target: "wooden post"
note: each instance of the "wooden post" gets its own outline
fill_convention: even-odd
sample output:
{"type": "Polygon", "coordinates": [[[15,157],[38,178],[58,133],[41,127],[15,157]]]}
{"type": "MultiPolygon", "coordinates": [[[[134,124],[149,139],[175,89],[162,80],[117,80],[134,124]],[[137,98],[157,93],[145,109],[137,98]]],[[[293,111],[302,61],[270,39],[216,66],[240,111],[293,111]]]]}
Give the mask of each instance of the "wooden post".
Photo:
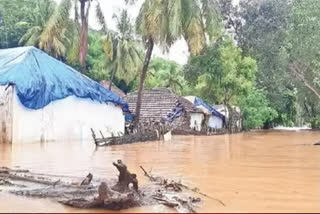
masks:
{"type": "Polygon", "coordinates": [[[101,135],[103,140],[106,138],[104,137],[102,132],[101,131],[100,129],[100,133],[101,135]]]}
{"type": "Polygon", "coordinates": [[[92,136],[96,145],[98,145],[98,143],[96,139],[96,136],[93,129],[91,127],[92,136]]]}

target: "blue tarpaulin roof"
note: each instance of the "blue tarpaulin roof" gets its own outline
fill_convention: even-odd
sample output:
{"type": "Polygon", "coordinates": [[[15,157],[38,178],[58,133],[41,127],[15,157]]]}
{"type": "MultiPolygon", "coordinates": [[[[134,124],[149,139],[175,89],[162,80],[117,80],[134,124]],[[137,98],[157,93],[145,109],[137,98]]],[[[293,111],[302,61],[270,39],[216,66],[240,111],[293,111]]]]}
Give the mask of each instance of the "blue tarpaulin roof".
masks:
{"type": "Polygon", "coordinates": [[[106,89],[98,83],[94,81],[65,64],[48,55],[42,51],[33,47],[20,47],[18,48],[4,49],[0,50],[0,85],[5,85],[10,84],[15,86],[17,94],[21,102],[25,107],[33,109],[40,109],[47,105],[51,102],[56,100],[65,98],[73,95],[80,98],[89,98],[96,101],[103,102],[112,102],[121,105],[124,111],[128,111],[128,104],[121,98],[112,92],[106,89]]]}
{"type": "Polygon", "coordinates": [[[225,118],[225,116],[221,114],[221,113],[216,110],[211,106],[201,99],[197,97],[195,97],[194,102],[195,105],[198,106],[202,106],[204,107],[212,113],[212,115],[213,115],[222,119],[223,121],[225,118]]]}

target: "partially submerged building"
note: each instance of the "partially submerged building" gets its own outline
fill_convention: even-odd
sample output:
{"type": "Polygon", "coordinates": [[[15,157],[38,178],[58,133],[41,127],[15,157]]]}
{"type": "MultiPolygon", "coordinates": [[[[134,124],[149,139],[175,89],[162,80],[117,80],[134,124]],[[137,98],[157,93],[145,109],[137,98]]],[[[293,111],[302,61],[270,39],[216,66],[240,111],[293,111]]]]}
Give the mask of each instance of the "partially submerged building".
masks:
{"type": "Polygon", "coordinates": [[[233,132],[238,132],[242,130],[242,117],[241,110],[240,108],[236,106],[231,106],[229,109],[226,105],[220,104],[222,105],[213,105],[212,107],[225,116],[225,120],[229,123],[228,125],[230,130],[233,132]]]}
{"type": "MultiPolygon", "coordinates": [[[[165,88],[155,88],[151,89],[144,89],[142,99],[140,117],[141,122],[163,121],[169,123],[173,126],[177,128],[186,129],[194,129],[200,131],[202,127],[202,123],[204,118],[204,112],[188,100],[183,97],[179,96],[174,93],[169,89],[165,88]]],[[[137,91],[132,93],[128,94],[125,98],[129,105],[130,111],[135,114],[136,103],[137,101],[137,91]]]]}
{"type": "Polygon", "coordinates": [[[195,105],[198,108],[202,110],[206,113],[206,119],[205,117],[207,127],[213,129],[220,129],[224,128],[225,124],[225,116],[218,111],[213,107],[200,98],[195,96],[186,96],[185,98],[195,105]]]}
{"type": "Polygon", "coordinates": [[[112,92],[106,89],[98,83],[45,53],[33,47],[21,47],[16,48],[0,50],[0,142],[17,143],[22,143],[52,141],[82,141],[91,140],[91,133],[89,129],[100,130],[107,136],[111,136],[111,133],[124,133],[124,120],[123,109],[125,110],[129,107],[124,100],[112,92]]]}

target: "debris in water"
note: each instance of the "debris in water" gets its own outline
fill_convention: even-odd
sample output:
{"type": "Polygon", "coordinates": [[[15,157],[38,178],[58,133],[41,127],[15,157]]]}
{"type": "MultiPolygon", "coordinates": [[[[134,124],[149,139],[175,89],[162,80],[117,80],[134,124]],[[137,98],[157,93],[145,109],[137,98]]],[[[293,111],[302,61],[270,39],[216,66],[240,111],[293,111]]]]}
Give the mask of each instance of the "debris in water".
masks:
{"type": "Polygon", "coordinates": [[[156,177],[151,175],[144,170],[145,174],[152,182],[142,187],[138,186],[138,179],[136,174],[130,172],[125,164],[120,160],[112,164],[118,169],[119,173],[118,179],[114,179],[106,181],[97,178],[93,179],[93,176],[90,172],[81,183],[74,184],[69,180],[75,177],[40,174],[31,172],[28,170],[22,170],[18,171],[10,168],[2,167],[0,171],[0,191],[6,191],[13,194],[31,197],[44,198],[51,198],[60,203],[78,208],[102,208],[114,210],[126,209],[131,207],[144,206],[150,206],[159,204],[173,208],[178,212],[185,213],[194,213],[196,206],[201,200],[200,198],[194,198],[187,192],[188,188],[180,183],[174,181],[168,182],[168,180],[161,177],[156,177]],[[9,189],[1,188],[4,184],[11,187],[9,189]],[[12,181],[18,181],[17,185],[12,181]]]}

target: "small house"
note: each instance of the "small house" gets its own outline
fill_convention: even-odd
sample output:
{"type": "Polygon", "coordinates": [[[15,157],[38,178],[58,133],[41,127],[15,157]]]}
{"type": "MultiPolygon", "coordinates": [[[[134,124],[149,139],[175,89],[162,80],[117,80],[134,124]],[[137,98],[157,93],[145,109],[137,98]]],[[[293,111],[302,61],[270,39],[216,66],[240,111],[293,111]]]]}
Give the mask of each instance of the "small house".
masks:
{"type": "MultiPolygon", "coordinates": [[[[140,122],[160,121],[165,122],[171,125],[176,128],[181,129],[193,129],[199,131],[201,131],[204,118],[204,112],[188,100],[174,93],[170,89],[164,88],[153,88],[151,89],[144,89],[142,99],[140,117],[140,122]]],[[[135,111],[137,99],[137,91],[132,93],[128,94],[125,98],[129,105],[130,111],[134,113],[135,111]]]]}
{"type": "Polygon", "coordinates": [[[91,128],[95,130],[101,130],[106,136],[112,133],[124,133],[124,119],[123,110],[128,108],[127,103],[121,98],[112,92],[106,89],[98,83],[45,53],[33,47],[20,47],[18,48],[6,49],[0,50],[0,142],[17,143],[24,143],[54,141],[82,141],[91,140],[91,128]]]}
{"type": "Polygon", "coordinates": [[[206,114],[206,124],[208,128],[215,129],[220,129],[224,128],[225,122],[225,116],[218,111],[213,107],[201,99],[195,96],[186,96],[185,98],[189,100],[191,102],[198,108],[202,109],[206,114]]]}
{"type": "Polygon", "coordinates": [[[242,119],[241,110],[239,107],[235,106],[231,106],[231,107],[229,110],[226,105],[220,104],[222,105],[213,105],[212,107],[214,108],[223,115],[225,116],[226,123],[227,121],[231,127],[228,128],[235,132],[241,131],[242,127],[242,119]]]}

